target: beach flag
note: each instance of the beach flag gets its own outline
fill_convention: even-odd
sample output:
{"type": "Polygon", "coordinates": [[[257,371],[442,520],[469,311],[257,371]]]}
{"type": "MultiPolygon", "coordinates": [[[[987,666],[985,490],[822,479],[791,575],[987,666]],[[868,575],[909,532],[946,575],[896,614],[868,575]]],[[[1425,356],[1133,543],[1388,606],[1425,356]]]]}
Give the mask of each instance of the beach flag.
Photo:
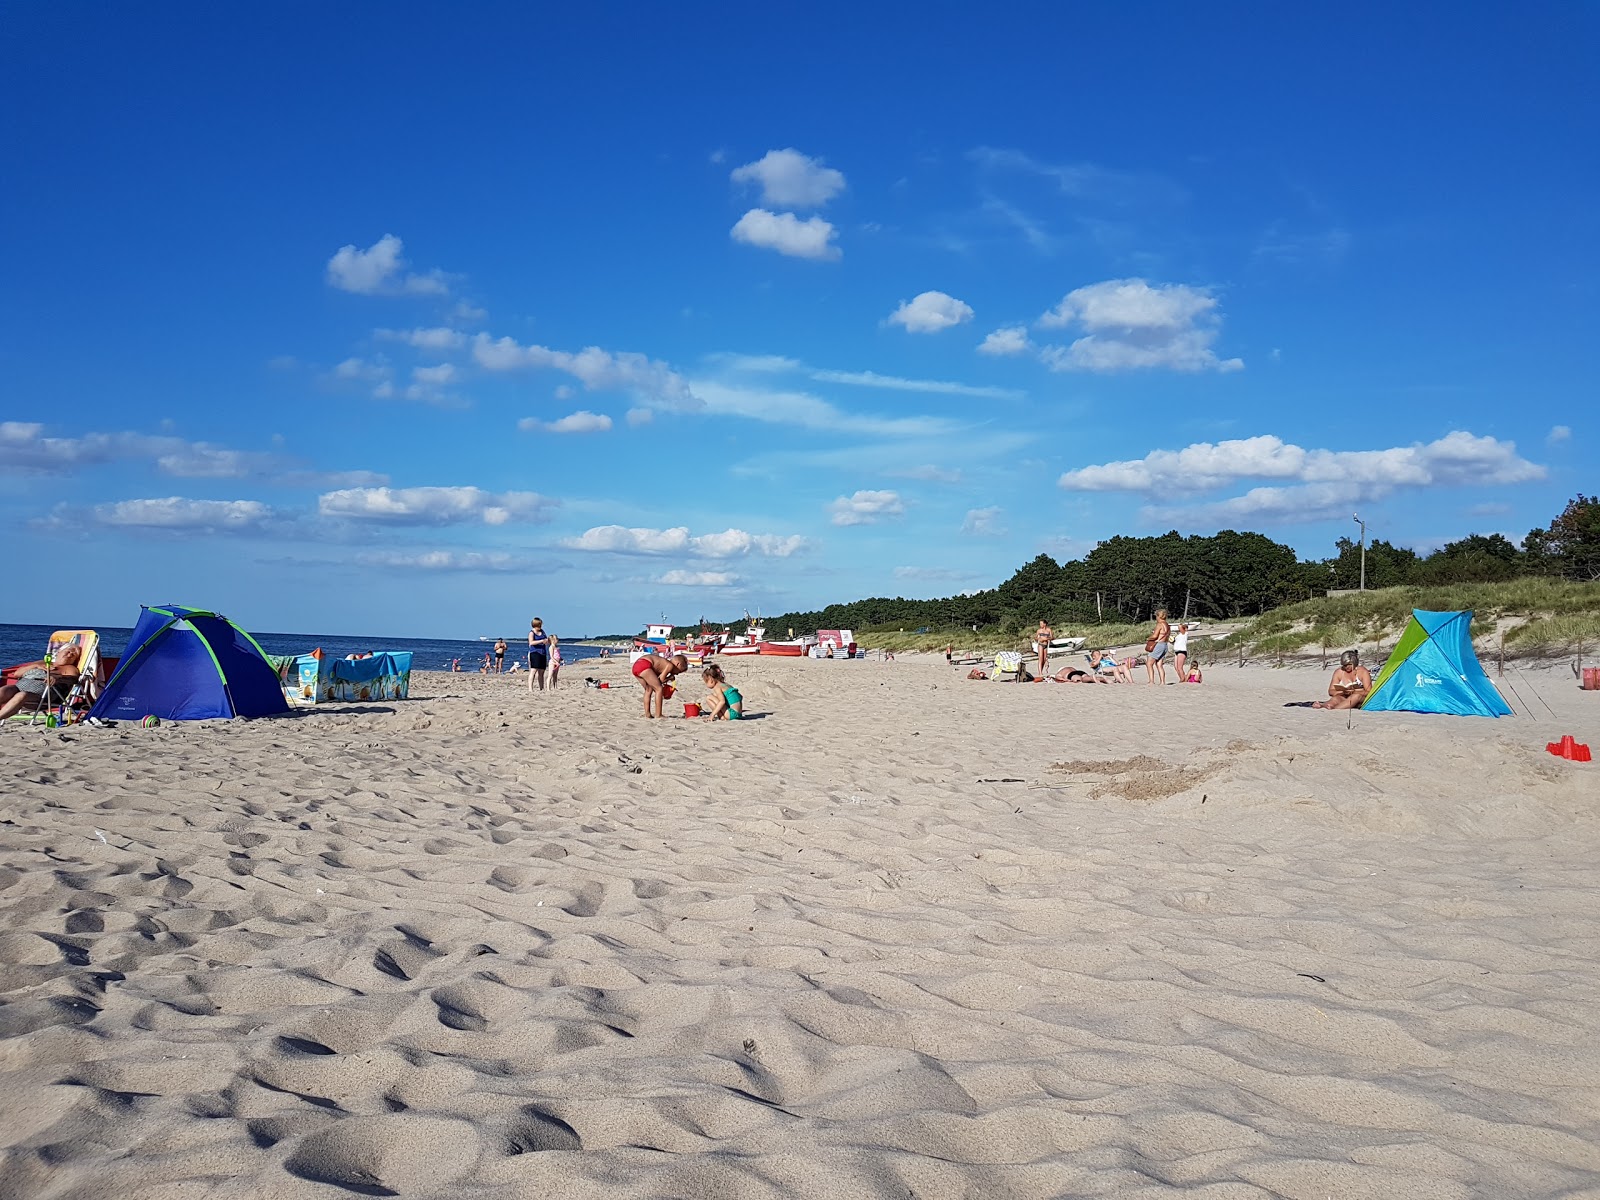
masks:
{"type": "Polygon", "coordinates": [[[1403,711],[1499,717],[1513,712],[1482,668],[1472,646],[1470,632],[1472,612],[1415,611],[1361,708],[1366,711],[1403,711]]]}

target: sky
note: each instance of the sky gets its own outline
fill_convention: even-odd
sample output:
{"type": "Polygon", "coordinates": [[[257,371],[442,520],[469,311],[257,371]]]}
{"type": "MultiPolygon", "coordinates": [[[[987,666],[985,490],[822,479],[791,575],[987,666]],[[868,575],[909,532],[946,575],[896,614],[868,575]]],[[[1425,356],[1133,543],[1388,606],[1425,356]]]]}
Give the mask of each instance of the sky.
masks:
{"type": "Polygon", "coordinates": [[[1600,314],[1599,8],[1591,4],[1109,5],[815,4],[798,11],[727,6],[5,4],[0,48],[0,545],[12,572],[0,621],[131,624],[142,602],[214,607],[253,629],[435,637],[517,635],[534,615],[569,636],[801,609],[874,595],[938,596],[994,586],[1039,553],[1075,559],[1109,536],[1256,530],[1318,558],[1358,533],[1427,551],[1472,532],[1521,536],[1596,484],[1595,318],[1600,314]]]}

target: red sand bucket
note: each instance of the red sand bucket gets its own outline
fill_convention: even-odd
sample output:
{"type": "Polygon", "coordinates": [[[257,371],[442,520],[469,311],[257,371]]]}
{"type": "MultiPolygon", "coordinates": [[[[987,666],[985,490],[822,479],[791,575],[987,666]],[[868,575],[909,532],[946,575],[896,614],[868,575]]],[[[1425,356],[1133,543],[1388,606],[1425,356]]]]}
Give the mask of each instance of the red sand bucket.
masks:
{"type": "Polygon", "coordinates": [[[669,699],[674,695],[675,689],[673,685],[669,684],[663,684],[662,689],[662,694],[664,698],[669,699]]]}
{"type": "Polygon", "coordinates": [[[699,705],[694,703],[685,702],[683,714],[685,718],[695,718],[701,716],[701,711],[699,705]]]}
{"type": "Polygon", "coordinates": [[[1582,672],[1582,690],[1600,691],[1600,667],[1583,667],[1582,672]]]}
{"type": "Polygon", "coordinates": [[[1564,735],[1559,742],[1548,743],[1546,749],[1552,754],[1571,761],[1580,762],[1591,762],[1591,752],[1589,746],[1585,743],[1577,742],[1572,735],[1564,735]]]}

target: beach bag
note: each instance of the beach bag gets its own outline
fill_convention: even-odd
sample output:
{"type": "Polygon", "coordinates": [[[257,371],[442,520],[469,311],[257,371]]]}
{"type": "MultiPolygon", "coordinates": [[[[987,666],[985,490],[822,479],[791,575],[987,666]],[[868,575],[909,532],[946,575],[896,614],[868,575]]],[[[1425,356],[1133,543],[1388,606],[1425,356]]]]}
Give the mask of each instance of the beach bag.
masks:
{"type": "Polygon", "coordinates": [[[1153,633],[1147,640],[1143,649],[1148,653],[1153,652],[1157,643],[1157,638],[1153,633]]]}

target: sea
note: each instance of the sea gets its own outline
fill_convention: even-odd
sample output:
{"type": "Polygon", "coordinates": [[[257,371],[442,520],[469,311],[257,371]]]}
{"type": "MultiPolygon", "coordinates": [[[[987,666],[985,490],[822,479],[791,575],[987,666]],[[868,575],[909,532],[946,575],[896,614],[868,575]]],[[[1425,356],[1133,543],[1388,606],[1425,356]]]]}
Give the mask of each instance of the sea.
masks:
{"type": "MultiPolygon", "coordinates": [[[[446,639],[421,639],[337,634],[250,632],[266,653],[281,656],[302,654],[318,648],[335,657],[367,651],[411,651],[414,670],[450,670],[457,660],[462,671],[477,671],[494,643],[474,638],[446,639]]],[[[0,666],[38,659],[43,655],[51,634],[59,628],[91,628],[95,626],[54,626],[0,624],[0,666]]],[[[120,657],[132,632],[131,628],[100,626],[101,654],[120,657]]],[[[561,641],[561,655],[565,664],[600,656],[601,648],[561,641]]],[[[526,663],[526,644],[508,638],[507,664],[520,657],[526,663]]]]}

